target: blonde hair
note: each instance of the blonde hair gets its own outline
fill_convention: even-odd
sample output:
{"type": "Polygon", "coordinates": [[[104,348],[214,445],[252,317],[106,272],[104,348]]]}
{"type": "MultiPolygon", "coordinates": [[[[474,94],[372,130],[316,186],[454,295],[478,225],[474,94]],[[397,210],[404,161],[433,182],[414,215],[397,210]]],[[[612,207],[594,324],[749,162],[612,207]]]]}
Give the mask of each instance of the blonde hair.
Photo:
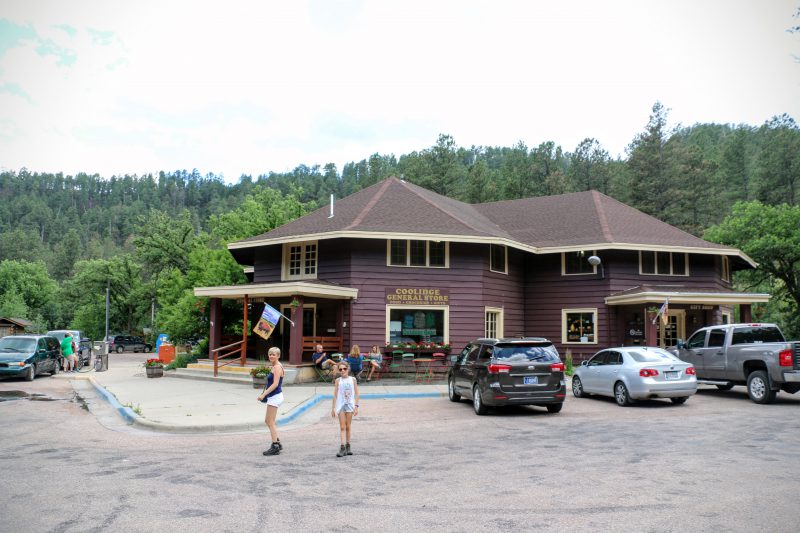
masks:
{"type": "Polygon", "coordinates": [[[360,349],[359,345],[353,345],[353,346],[350,352],[350,355],[356,356],[359,355],[360,351],[360,349]]]}
{"type": "Polygon", "coordinates": [[[268,351],[268,356],[271,355],[275,354],[279,359],[281,354],[279,347],[271,347],[268,351]]]}

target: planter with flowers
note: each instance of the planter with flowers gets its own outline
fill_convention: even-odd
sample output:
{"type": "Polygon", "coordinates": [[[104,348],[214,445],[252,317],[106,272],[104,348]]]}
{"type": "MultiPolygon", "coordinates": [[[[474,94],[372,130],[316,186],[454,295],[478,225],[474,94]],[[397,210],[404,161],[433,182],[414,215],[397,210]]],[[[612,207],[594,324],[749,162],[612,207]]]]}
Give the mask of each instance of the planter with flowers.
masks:
{"type": "Polygon", "coordinates": [[[264,388],[266,385],[266,380],[267,376],[271,373],[271,368],[264,365],[260,365],[250,370],[250,374],[253,379],[253,388],[264,388]]]}
{"type": "Polygon", "coordinates": [[[146,376],[149,378],[153,378],[162,377],[164,370],[163,361],[157,358],[152,358],[145,361],[144,365],[146,372],[146,376]]]}

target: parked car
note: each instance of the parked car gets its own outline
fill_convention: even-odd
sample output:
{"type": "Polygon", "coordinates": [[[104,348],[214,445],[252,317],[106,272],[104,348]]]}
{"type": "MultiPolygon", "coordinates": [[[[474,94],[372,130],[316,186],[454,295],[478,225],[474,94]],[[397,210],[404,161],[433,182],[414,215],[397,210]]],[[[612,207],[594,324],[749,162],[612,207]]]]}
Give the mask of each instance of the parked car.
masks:
{"type": "Polygon", "coordinates": [[[575,397],[580,398],[593,394],[614,397],[619,406],[633,405],[636,400],[655,398],[668,398],[675,404],[682,404],[697,391],[697,380],[694,366],[681,360],[666,350],[658,348],[636,346],[605,349],[599,352],[575,370],[572,380],[572,390],[575,397]]]}
{"type": "Polygon", "coordinates": [[[109,347],[109,351],[115,351],[118,353],[123,353],[124,351],[143,352],[148,352],[152,351],[152,345],[144,341],[141,337],[122,335],[117,335],[112,338],[109,347]]]}
{"type": "Polygon", "coordinates": [[[448,394],[451,401],[458,402],[464,397],[472,400],[474,411],[479,415],[487,414],[487,407],[497,407],[509,405],[533,405],[546,407],[549,412],[557,414],[562,408],[566,392],[564,376],[564,366],[559,357],[557,350],[549,340],[541,338],[516,338],[512,339],[479,339],[469,343],[460,354],[451,356],[452,366],[448,372],[448,394]]]}
{"type": "Polygon", "coordinates": [[[767,404],[774,401],[779,390],[793,394],[800,391],[800,342],[787,342],[776,324],[731,324],[705,327],[697,331],[685,342],[679,341],[674,353],[681,359],[695,365],[699,382],[715,385],[722,390],[728,390],[737,385],[746,385],[749,397],[754,403],[767,404]]]}
{"type": "Polygon", "coordinates": [[[54,337],[60,342],[62,342],[68,331],[71,334],[78,347],[78,351],[77,354],[85,365],[89,365],[91,354],[91,348],[92,348],[90,339],[83,337],[82,332],[78,330],[54,330],[46,332],[46,335],[54,337]]]}
{"type": "Polygon", "coordinates": [[[48,373],[55,375],[59,372],[61,361],[59,341],[55,337],[39,335],[19,335],[0,338],[0,377],[22,377],[31,382],[37,374],[48,373]]]}

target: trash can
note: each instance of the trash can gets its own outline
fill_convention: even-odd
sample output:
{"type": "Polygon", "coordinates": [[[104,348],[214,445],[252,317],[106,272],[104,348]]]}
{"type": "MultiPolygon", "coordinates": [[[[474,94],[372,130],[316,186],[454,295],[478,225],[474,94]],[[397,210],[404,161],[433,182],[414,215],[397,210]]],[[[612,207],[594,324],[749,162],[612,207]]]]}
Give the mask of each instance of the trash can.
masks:
{"type": "Polygon", "coordinates": [[[98,354],[96,350],[95,357],[94,368],[96,372],[102,372],[108,370],[108,342],[103,342],[98,354]]]}
{"type": "Polygon", "coordinates": [[[158,351],[158,359],[159,359],[166,364],[175,360],[176,350],[174,345],[164,342],[159,346],[158,351]]]}

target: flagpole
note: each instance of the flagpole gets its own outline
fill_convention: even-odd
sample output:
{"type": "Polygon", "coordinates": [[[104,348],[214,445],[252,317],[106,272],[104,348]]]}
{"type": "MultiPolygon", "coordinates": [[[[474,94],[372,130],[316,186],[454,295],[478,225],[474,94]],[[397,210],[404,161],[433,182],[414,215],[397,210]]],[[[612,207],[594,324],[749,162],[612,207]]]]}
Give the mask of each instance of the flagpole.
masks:
{"type": "Polygon", "coordinates": [[[291,324],[293,328],[295,325],[295,323],[285,315],[278,310],[276,309],[277,312],[291,324]]]}

